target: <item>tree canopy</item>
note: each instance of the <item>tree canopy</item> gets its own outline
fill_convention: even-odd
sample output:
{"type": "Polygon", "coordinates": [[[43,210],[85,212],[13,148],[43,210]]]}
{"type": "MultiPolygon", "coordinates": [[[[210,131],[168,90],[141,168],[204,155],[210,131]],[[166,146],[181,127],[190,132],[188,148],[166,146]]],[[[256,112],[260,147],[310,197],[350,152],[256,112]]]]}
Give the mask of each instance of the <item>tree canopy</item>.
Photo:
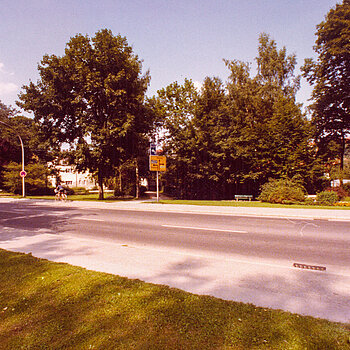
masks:
{"type": "Polygon", "coordinates": [[[19,106],[26,110],[34,113],[35,122],[39,129],[41,139],[49,142],[50,146],[57,149],[65,142],[70,144],[74,150],[75,162],[79,171],[88,169],[92,173],[97,174],[101,200],[103,196],[103,188],[104,180],[114,172],[114,168],[137,153],[139,142],[152,126],[152,115],[145,110],[144,97],[150,79],[148,71],[142,76],[142,62],[134,53],[126,38],[120,35],[114,36],[111,31],[104,29],[97,32],[93,38],[79,34],[69,40],[66,46],[65,53],[62,57],[54,55],[45,55],[38,67],[40,79],[36,84],[32,82],[23,87],[23,91],[19,96],[19,106]]]}
{"type": "Polygon", "coordinates": [[[218,77],[206,78],[201,90],[197,91],[191,81],[187,80],[181,85],[174,83],[159,91],[154,104],[164,117],[164,127],[166,131],[166,151],[169,156],[169,170],[165,175],[167,182],[176,188],[175,196],[186,198],[233,198],[234,194],[250,192],[257,195],[261,185],[270,178],[293,177],[298,176],[302,178],[305,185],[310,187],[315,175],[314,150],[310,142],[311,136],[310,132],[311,126],[295,100],[300,78],[294,75],[296,60],[295,55],[287,55],[285,47],[279,50],[275,42],[266,34],[262,34],[259,39],[259,45],[257,58],[258,72],[256,76],[251,75],[250,64],[235,60],[224,60],[229,72],[229,80],[224,84],[218,77]]]}
{"type": "Polygon", "coordinates": [[[323,22],[318,25],[316,35],[317,37],[314,49],[318,56],[317,60],[310,59],[306,59],[303,68],[303,74],[313,86],[311,110],[312,112],[312,122],[315,127],[315,139],[319,148],[320,155],[323,156],[325,161],[336,158],[340,159],[340,168],[343,169],[344,165],[344,157],[347,139],[350,132],[350,59],[350,0],[344,0],[342,4],[337,4],[334,9],[331,9],[323,22]]]}

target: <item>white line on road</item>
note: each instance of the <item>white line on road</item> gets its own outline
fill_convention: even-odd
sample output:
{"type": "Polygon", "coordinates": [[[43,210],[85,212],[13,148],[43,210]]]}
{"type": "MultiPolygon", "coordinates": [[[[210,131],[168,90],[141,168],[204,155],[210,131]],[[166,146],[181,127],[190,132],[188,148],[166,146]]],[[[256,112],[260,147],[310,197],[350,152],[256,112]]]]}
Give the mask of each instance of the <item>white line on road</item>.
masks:
{"type": "Polygon", "coordinates": [[[73,218],[76,220],[92,221],[102,222],[106,220],[101,219],[91,218],[73,218]]]}
{"type": "Polygon", "coordinates": [[[225,229],[210,228],[198,227],[185,226],[167,225],[160,225],[163,227],[175,228],[188,229],[197,230],[214,231],[224,232],[237,233],[249,233],[246,231],[233,230],[225,229]]]}

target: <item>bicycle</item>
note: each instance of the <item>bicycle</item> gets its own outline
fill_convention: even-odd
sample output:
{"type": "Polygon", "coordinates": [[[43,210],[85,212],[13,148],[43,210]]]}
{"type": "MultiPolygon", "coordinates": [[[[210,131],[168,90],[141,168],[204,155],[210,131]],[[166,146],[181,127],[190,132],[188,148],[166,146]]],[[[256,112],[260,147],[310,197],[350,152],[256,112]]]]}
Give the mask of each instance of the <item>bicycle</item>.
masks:
{"type": "Polygon", "coordinates": [[[64,202],[66,201],[68,197],[66,193],[61,191],[57,191],[59,192],[56,192],[55,199],[55,201],[64,201],[64,202]]]}

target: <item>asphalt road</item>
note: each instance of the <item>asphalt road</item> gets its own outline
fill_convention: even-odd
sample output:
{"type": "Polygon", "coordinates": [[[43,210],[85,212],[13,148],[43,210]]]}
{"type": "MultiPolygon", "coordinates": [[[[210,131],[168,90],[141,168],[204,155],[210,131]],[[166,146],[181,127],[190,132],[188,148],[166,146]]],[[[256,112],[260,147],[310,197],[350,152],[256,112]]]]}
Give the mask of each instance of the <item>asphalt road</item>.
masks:
{"type": "Polygon", "coordinates": [[[27,203],[19,205],[14,203],[0,206],[0,223],[14,228],[31,230],[45,230],[62,234],[67,233],[74,234],[79,236],[131,244],[141,244],[156,245],[171,249],[186,248],[206,252],[239,255],[245,258],[260,258],[273,259],[315,265],[345,268],[350,267],[350,221],[308,220],[304,219],[274,218],[265,218],[161,212],[151,212],[118,210],[66,208],[62,207],[57,208],[31,205],[27,203]]]}
{"type": "Polygon", "coordinates": [[[35,255],[57,261],[63,261],[102,271],[110,272],[155,283],[162,283],[200,294],[210,294],[222,298],[254,303],[261,306],[268,306],[344,322],[350,322],[350,222],[345,220],[265,217],[195,213],[115,209],[70,207],[63,205],[48,205],[27,201],[0,203],[0,247],[11,250],[31,252],[35,255]]]}

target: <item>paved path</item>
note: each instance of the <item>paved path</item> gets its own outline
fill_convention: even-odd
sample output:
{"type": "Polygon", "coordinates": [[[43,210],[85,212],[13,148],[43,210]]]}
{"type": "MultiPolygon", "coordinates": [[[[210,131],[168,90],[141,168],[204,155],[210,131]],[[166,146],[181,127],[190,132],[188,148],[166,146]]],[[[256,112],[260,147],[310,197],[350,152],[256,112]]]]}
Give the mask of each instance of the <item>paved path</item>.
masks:
{"type": "MultiPolygon", "coordinates": [[[[227,254],[207,254],[194,250],[178,249],[173,251],[154,245],[131,245],[126,242],[109,242],[79,237],[67,234],[58,235],[51,231],[29,233],[25,230],[19,232],[5,226],[0,228],[1,232],[0,248],[24,252],[54,261],[64,262],[94,270],[106,272],[154,283],[164,284],[198,294],[208,294],[225,299],[252,303],[259,306],[277,308],[307,315],[343,322],[350,322],[350,266],[338,271],[312,271],[295,269],[286,261],[263,260],[245,261],[241,257],[227,254]]],[[[137,201],[112,203],[82,202],[56,203],[48,201],[21,200],[18,202],[67,207],[104,208],[114,209],[189,212],[206,214],[239,215],[247,215],[334,220],[350,220],[350,211],[336,210],[251,208],[239,207],[210,207],[145,203],[137,201]]],[[[7,201],[0,198],[0,202],[7,201]]]]}

